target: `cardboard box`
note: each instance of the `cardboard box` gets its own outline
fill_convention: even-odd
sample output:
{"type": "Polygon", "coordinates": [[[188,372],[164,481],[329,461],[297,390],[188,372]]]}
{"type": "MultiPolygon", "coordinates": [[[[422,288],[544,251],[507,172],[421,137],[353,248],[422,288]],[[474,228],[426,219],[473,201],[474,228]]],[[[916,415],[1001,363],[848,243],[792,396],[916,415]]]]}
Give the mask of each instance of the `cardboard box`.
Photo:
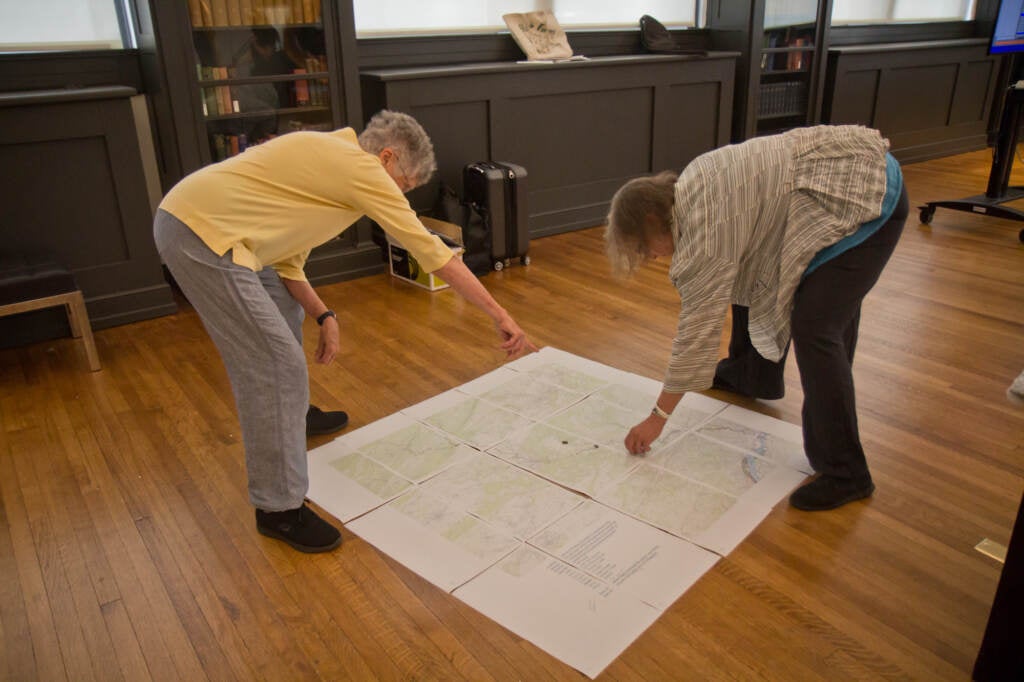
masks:
{"type": "MultiPolygon", "coordinates": [[[[431,273],[425,272],[419,265],[414,256],[387,234],[389,264],[391,275],[432,291],[440,290],[450,287],[442,279],[431,273]]],[[[464,251],[461,228],[454,224],[426,217],[420,217],[421,222],[430,231],[445,237],[457,245],[451,247],[455,257],[461,258],[464,251]]]]}

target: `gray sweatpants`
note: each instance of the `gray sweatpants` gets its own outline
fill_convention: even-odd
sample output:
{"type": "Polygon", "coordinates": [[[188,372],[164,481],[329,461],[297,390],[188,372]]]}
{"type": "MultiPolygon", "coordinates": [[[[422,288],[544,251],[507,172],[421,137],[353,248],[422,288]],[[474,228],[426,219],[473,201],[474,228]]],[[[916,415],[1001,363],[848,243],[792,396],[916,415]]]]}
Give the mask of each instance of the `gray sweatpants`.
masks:
{"type": "Polygon", "coordinates": [[[154,223],[154,236],[161,258],[200,317],[225,364],[235,398],[244,442],[250,502],[264,511],[279,511],[301,507],[308,488],[305,418],[309,402],[307,365],[301,341],[304,310],[290,295],[274,270],[267,268],[258,273],[233,263],[231,251],[219,257],[186,225],[164,210],[158,210],[154,223]]]}

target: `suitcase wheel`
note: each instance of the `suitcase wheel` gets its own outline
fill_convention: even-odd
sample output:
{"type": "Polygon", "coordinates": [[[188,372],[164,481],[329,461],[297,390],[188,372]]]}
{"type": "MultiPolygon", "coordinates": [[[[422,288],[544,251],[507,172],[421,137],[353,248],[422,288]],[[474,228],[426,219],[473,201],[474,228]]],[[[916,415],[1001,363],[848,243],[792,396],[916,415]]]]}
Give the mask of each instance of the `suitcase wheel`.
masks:
{"type": "Polygon", "coordinates": [[[496,260],[493,267],[495,271],[501,271],[504,267],[504,262],[500,260],[496,260]]]}
{"type": "Polygon", "coordinates": [[[521,264],[525,266],[529,265],[531,261],[529,255],[523,255],[520,259],[521,264]]]}

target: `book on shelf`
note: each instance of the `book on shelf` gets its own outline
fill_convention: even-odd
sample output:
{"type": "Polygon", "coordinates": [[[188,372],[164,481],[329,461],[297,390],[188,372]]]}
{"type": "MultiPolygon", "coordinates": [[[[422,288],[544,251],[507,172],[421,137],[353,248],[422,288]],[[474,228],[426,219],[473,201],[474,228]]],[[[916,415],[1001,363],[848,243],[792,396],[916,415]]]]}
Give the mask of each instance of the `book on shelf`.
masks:
{"type": "Polygon", "coordinates": [[[229,24],[229,17],[227,5],[227,0],[209,0],[210,4],[212,8],[213,20],[212,26],[225,26],[229,24]]]}
{"type": "Polygon", "coordinates": [[[219,99],[214,88],[202,88],[204,114],[206,117],[220,115],[220,110],[219,99]]]}
{"type": "Polygon", "coordinates": [[[195,27],[200,27],[204,26],[203,16],[201,2],[200,0],[188,0],[189,13],[191,25],[195,27]]]}
{"type": "Polygon", "coordinates": [[[240,21],[242,25],[252,25],[254,22],[253,5],[252,0],[238,0],[239,6],[240,21]]]}
{"type": "Polygon", "coordinates": [[[227,143],[224,135],[217,134],[213,136],[214,158],[217,162],[227,158],[227,143]]]}
{"type": "MultiPolygon", "coordinates": [[[[295,106],[308,106],[310,103],[310,90],[308,80],[296,80],[294,83],[295,106]]],[[[294,74],[303,74],[307,73],[307,69],[297,68],[292,70],[294,74]]]]}
{"type": "MultiPolygon", "coordinates": [[[[245,134],[229,134],[213,133],[211,139],[213,156],[215,161],[221,161],[236,155],[245,151],[250,145],[245,134]]],[[[257,144],[264,140],[258,140],[252,143],[257,144]]],[[[267,139],[276,136],[271,134],[267,139]]]]}
{"type": "Polygon", "coordinates": [[[320,3],[316,0],[188,0],[189,13],[191,24],[195,27],[245,26],[274,24],[311,23],[319,22],[320,12],[320,3]]]}
{"type": "MultiPolygon", "coordinates": [[[[805,65],[805,53],[801,51],[796,52],[790,52],[787,56],[787,70],[802,70],[805,65]]],[[[793,42],[793,46],[801,47],[807,45],[808,41],[804,38],[798,38],[793,42]]]]}
{"type": "Polygon", "coordinates": [[[200,11],[202,22],[198,25],[207,27],[214,25],[213,15],[212,0],[198,0],[200,8],[200,11]]]}
{"type": "Polygon", "coordinates": [[[227,0],[228,24],[237,26],[242,24],[240,0],[227,0]]]}

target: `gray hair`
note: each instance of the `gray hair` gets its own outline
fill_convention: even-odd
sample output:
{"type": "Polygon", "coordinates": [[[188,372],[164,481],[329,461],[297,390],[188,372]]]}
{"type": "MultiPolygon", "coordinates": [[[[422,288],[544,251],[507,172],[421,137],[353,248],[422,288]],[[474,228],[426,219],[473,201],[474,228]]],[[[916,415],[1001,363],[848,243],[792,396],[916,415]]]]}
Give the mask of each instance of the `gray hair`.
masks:
{"type": "Polygon", "coordinates": [[[648,217],[652,218],[662,225],[671,226],[673,221],[674,187],[679,175],[673,171],[665,171],[655,175],[636,178],[629,181],[618,190],[612,199],[604,235],[607,254],[614,273],[621,276],[630,276],[647,260],[649,236],[648,217]]]}
{"type": "Polygon", "coordinates": [[[437,168],[432,142],[422,126],[410,115],[390,110],[382,110],[374,115],[358,137],[359,143],[363,150],[376,155],[387,147],[394,149],[399,156],[399,162],[402,169],[409,174],[408,180],[418,186],[425,184],[437,168]]]}

